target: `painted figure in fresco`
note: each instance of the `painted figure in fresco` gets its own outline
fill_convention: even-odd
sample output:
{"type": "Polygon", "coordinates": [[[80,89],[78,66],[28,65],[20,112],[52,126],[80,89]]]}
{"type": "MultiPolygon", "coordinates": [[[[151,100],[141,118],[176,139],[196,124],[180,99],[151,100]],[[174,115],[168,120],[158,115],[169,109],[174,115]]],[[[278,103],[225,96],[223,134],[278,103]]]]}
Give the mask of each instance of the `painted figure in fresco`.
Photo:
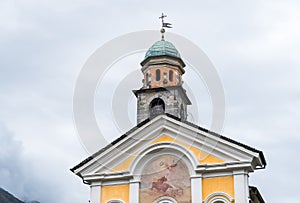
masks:
{"type": "Polygon", "coordinates": [[[169,188],[173,188],[172,186],[167,183],[166,184],[167,178],[164,176],[158,179],[153,181],[152,184],[151,190],[155,189],[159,192],[166,192],[169,188]]]}
{"type": "Polygon", "coordinates": [[[165,193],[169,188],[171,189],[175,188],[173,186],[167,183],[168,177],[169,175],[175,171],[175,166],[176,168],[177,164],[176,162],[175,164],[173,160],[173,164],[171,164],[160,162],[162,163],[160,164],[165,166],[166,174],[163,176],[159,178],[155,177],[153,178],[152,183],[151,190],[155,189],[156,191],[165,193]]]}
{"type": "Polygon", "coordinates": [[[175,171],[175,167],[177,166],[177,163],[169,165],[168,163],[165,163],[166,170],[167,172],[166,171],[166,176],[167,178],[170,174],[170,173],[175,171]]]}

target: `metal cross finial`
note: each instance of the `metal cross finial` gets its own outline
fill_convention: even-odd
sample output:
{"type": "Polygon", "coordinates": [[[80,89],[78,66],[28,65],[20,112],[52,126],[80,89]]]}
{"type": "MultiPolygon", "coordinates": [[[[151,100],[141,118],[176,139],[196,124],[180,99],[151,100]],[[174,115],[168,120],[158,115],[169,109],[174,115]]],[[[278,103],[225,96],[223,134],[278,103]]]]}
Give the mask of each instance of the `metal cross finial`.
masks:
{"type": "Polygon", "coordinates": [[[164,40],[164,36],[165,30],[164,28],[172,28],[171,25],[171,23],[166,23],[164,22],[164,18],[168,16],[166,14],[165,16],[163,12],[162,15],[158,18],[161,19],[162,23],[162,27],[160,32],[162,33],[162,40],[164,40]]]}
{"type": "Polygon", "coordinates": [[[162,15],[158,18],[162,20],[162,27],[164,23],[164,18],[168,16],[166,14],[165,16],[163,12],[162,15]]]}

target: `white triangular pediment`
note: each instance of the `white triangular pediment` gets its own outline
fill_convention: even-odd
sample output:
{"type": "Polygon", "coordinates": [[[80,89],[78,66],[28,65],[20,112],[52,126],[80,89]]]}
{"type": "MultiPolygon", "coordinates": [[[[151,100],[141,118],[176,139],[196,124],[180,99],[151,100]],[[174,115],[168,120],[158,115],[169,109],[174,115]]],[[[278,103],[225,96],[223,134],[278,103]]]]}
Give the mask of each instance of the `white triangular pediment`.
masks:
{"type": "Polygon", "coordinates": [[[113,145],[109,146],[95,154],[87,161],[73,168],[73,172],[81,176],[93,176],[97,173],[100,177],[108,174],[112,174],[124,176],[124,174],[130,175],[134,175],[135,165],[145,156],[155,150],[159,153],[158,149],[163,149],[160,153],[181,153],[190,161],[192,170],[197,171],[216,170],[218,167],[225,170],[231,167],[241,167],[245,166],[255,169],[255,167],[264,165],[262,158],[259,151],[252,148],[229,139],[224,139],[224,137],[204,130],[194,125],[180,121],[166,115],[160,115],[141,126],[133,130],[113,145]],[[193,152],[197,150],[206,155],[210,155],[216,159],[222,160],[222,163],[202,163],[201,159],[193,152]],[[125,162],[128,166],[128,169],[116,172],[112,169],[125,162]],[[173,141],[166,141],[154,142],[163,136],[173,141]]]}

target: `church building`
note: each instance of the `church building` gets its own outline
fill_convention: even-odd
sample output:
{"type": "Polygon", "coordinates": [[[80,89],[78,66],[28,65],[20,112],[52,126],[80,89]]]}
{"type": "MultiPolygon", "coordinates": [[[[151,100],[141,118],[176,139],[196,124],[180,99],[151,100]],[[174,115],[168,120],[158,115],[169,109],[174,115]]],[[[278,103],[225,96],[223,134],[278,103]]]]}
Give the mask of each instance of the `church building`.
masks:
{"type": "Polygon", "coordinates": [[[126,133],[120,136],[110,144],[89,157],[70,170],[80,177],[84,183],[90,185],[90,203],[96,203],[236,203],[265,203],[257,188],[249,185],[248,179],[250,174],[255,171],[266,167],[266,161],[262,151],[208,130],[187,121],[187,109],[191,102],[183,85],[183,76],[185,72],[185,64],[178,51],[173,44],[163,38],[154,43],[147,51],[141,63],[141,70],[144,78],[141,88],[133,91],[137,101],[137,125],[126,133]]]}

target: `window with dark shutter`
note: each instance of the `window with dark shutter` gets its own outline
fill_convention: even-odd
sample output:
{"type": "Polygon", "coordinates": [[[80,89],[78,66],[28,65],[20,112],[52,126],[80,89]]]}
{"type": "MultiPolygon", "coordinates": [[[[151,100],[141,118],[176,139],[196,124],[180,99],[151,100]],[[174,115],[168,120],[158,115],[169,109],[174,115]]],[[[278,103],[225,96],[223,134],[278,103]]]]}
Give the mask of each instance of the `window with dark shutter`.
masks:
{"type": "Polygon", "coordinates": [[[156,81],[160,81],[160,69],[157,69],[156,72],[156,81]]]}

